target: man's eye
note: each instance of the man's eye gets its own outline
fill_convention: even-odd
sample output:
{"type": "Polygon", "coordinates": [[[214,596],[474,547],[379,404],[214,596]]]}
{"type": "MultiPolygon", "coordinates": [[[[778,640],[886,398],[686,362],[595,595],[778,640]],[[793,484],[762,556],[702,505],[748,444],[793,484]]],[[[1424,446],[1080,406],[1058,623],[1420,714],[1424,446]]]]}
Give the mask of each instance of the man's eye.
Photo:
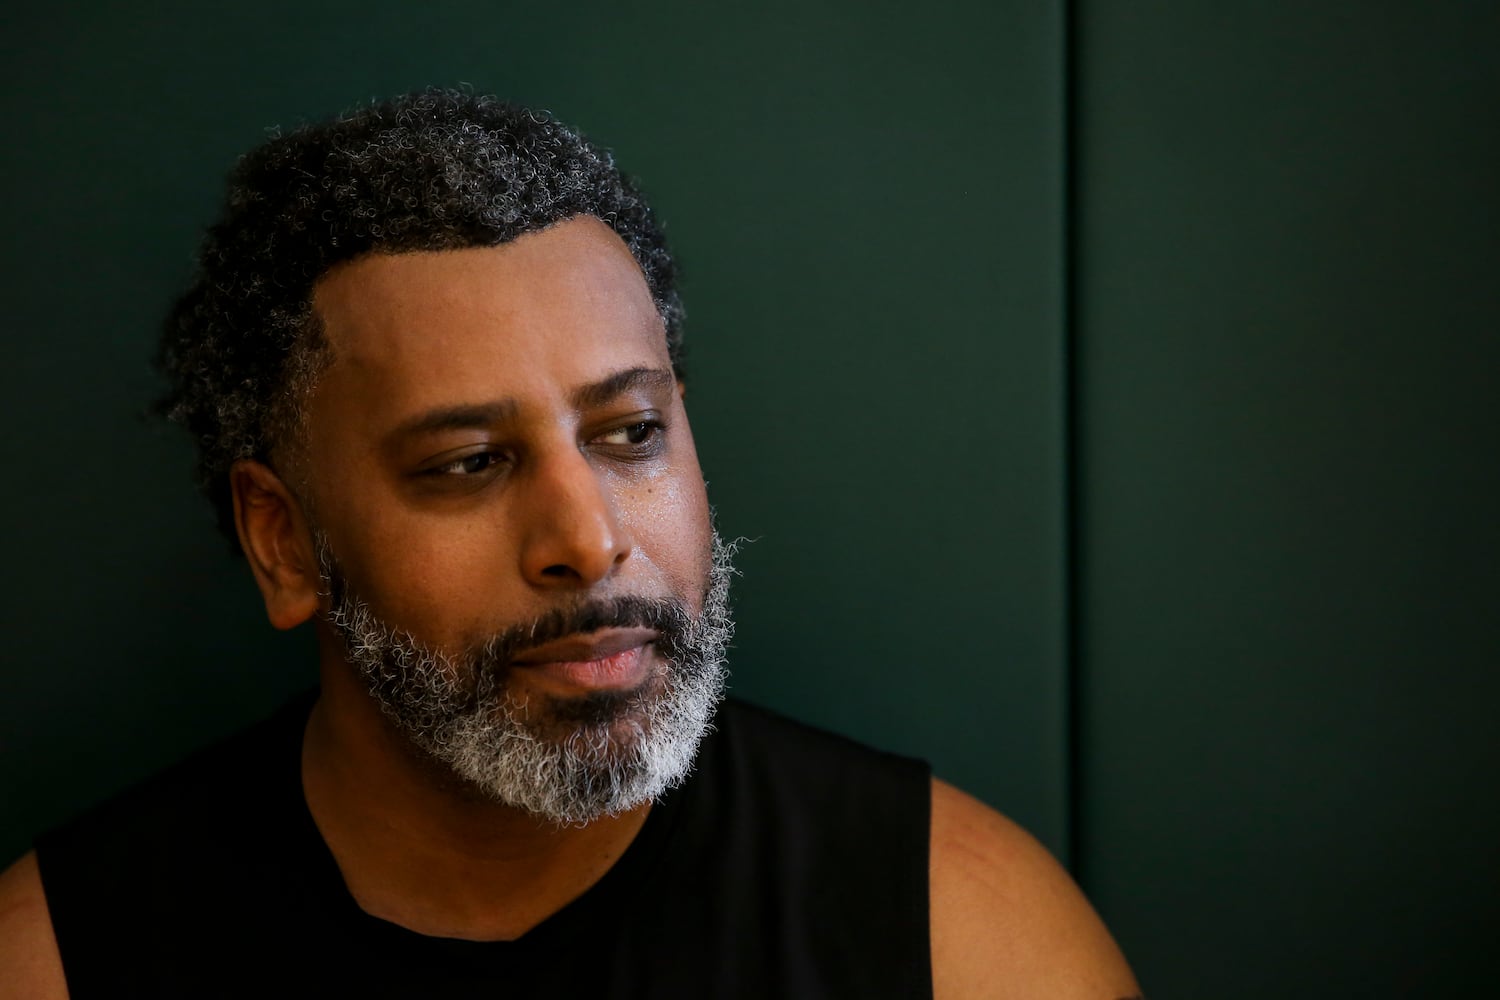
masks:
{"type": "Polygon", "coordinates": [[[622,427],[601,436],[597,440],[600,444],[637,448],[650,443],[657,438],[662,430],[662,425],[654,421],[644,421],[622,427]]]}
{"type": "Polygon", "coordinates": [[[433,467],[427,471],[430,475],[459,477],[476,475],[491,470],[503,460],[503,456],[494,452],[477,452],[459,458],[447,463],[433,467]]]}

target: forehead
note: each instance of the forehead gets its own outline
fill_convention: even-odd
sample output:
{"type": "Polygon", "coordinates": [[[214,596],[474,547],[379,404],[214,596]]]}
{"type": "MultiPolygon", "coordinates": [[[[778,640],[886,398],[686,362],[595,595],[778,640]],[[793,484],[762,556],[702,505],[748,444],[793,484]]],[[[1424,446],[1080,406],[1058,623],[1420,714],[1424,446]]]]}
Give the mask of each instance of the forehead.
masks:
{"type": "Polygon", "coordinates": [[[430,406],[561,397],[571,388],[628,367],[669,367],[664,329],[638,264],[613,230],[593,217],[577,217],[499,246],[364,257],[330,272],[315,286],[314,305],[334,357],[309,400],[313,418],[352,408],[365,420],[386,424],[430,406]]]}

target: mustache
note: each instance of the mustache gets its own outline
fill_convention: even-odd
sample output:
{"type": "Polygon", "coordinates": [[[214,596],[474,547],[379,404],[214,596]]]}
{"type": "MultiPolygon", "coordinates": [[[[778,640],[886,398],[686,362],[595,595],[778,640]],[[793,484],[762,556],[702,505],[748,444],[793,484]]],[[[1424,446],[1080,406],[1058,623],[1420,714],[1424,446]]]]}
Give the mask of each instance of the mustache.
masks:
{"type": "Polygon", "coordinates": [[[502,670],[528,651],[554,641],[577,635],[584,635],[612,628],[645,628],[658,632],[656,643],[659,652],[669,659],[676,660],[688,646],[693,626],[693,619],[681,603],[671,599],[656,599],[628,595],[611,598],[585,600],[571,606],[551,609],[528,622],[517,623],[492,636],[482,644],[476,664],[487,671],[502,670]]]}

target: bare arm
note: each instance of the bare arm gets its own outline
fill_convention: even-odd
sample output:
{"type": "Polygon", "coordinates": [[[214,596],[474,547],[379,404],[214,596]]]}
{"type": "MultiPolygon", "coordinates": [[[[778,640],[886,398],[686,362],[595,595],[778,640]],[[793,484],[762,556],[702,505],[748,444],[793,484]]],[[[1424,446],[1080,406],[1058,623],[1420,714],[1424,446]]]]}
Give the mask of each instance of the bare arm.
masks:
{"type": "Polygon", "coordinates": [[[1112,1000],[1138,997],[1140,992],[1128,965],[1097,915],[1063,868],[1024,830],[980,802],[941,781],[934,781],[930,872],[932,957],[935,1000],[966,1000],[976,998],[1046,998],[1050,1000],[1112,1000]]]}
{"type": "Polygon", "coordinates": [[[68,996],[60,957],[52,928],[35,854],[29,852],[0,875],[0,967],[6,974],[0,977],[0,1000],[65,1000],[68,996]]]}

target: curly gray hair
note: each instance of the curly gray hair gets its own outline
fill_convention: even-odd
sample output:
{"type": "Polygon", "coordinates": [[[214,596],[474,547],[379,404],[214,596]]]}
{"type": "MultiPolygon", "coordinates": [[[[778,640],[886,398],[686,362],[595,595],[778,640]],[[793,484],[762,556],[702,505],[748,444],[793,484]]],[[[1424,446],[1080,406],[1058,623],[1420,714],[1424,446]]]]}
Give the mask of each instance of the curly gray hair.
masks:
{"type": "Polygon", "coordinates": [[[175,305],[165,325],[158,362],[171,384],[158,408],[189,431],[197,446],[199,485],[216,508],[220,526],[238,550],[228,479],[229,467],[242,457],[269,461],[273,449],[295,443],[302,401],[328,355],[311,303],[313,284],[333,266],[369,253],[454,249],[501,244],[576,215],[593,215],[615,229],[639,264],[664,324],[671,362],[680,363],[683,313],[676,286],[676,267],[648,205],[608,154],[547,115],[483,96],[436,88],[361,108],[334,120],[275,136],[242,158],[230,178],[222,217],[206,234],[194,283],[175,305]]]}

